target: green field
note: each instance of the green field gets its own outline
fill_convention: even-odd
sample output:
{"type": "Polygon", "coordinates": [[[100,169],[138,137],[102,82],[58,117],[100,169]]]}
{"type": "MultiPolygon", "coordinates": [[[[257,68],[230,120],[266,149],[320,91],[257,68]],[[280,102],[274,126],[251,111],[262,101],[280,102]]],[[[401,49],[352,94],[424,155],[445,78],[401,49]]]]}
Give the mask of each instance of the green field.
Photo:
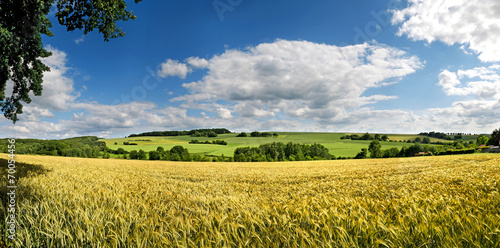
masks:
{"type": "MultiPolygon", "coordinates": [[[[231,134],[224,134],[214,138],[182,136],[158,137],[149,137],[147,136],[139,137],[108,139],[101,139],[110,148],[115,150],[121,147],[127,151],[143,149],[146,152],[154,150],[159,146],[169,149],[177,145],[181,145],[186,148],[192,153],[221,156],[219,155],[233,156],[234,150],[239,147],[256,146],[267,143],[278,142],[288,143],[288,142],[313,144],[318,143],[323,145],[329,149],[330,153],[338,157],[353,157],[363,148],[367,148],[370,142],[365,140],[357,140],[339,139],[346,133],[332,133],[290,132],[278,132],[279,137],[236,137],[237,133],[231,134]],[[189,144],[190,141],[195,139],[200,141],[211,140],[224,140],[229,144],[226,146],[219,145],[195,144],[189,144]],[[139,145],[123,145],[123,142],[137,143],[139,145]]],[[[406,134],[388,134],[390,140],[397,142],[380,142],[383,150],[395,147],[399,149],[404,146],[411,146],[407,143],[397,141],[413,140],[419,136],[422,140],[425,136],[406,134]]],[[[438,141],[447,142],[451,141],[431,138],[432,142],[438,141]]]]}

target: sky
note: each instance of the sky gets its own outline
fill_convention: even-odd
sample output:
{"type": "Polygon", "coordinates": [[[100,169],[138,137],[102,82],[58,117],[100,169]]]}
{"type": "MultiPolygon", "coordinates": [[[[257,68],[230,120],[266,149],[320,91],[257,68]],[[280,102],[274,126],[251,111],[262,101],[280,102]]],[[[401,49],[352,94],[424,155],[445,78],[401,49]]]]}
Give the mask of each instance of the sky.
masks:
{"type": "Polygon", "coordinates": [[[490,133],[500,126],[500,2],[496,0],[360,0],[346,1],[324,0],[307,1],[301,0],[214,0],[160,1],[145,0],[137,4],[127,0],[127,9],[133,11],[138,19],[117,23],[127,35],[106,42],[97,30],[84,36],[82,31],[67,32],[55,19],[55,8],[48,14],[54,26],[51,30],[55,36],[43,38],[44,47],[54,54],[41,60],[52,69],[44,74],[42,96],[33,96],[16,124],[0,116],[0,137],[55,139],[87,135],[109,138],[150,131],[226,128],[234,132],[250,131],[364,132],[379,133],[415,133],[431,131],[473,133],[490,133]]]}

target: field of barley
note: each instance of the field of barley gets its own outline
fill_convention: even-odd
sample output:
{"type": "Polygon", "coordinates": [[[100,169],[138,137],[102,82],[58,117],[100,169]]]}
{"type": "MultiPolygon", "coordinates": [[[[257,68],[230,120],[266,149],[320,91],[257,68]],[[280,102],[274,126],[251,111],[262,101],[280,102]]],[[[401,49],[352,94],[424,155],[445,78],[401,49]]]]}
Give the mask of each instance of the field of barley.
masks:
{"type": "MultiPolygon", "coordinates": [[[[110,160],[38,156],[16,156],[19,176],[17,196],[18,226],[15,247],[500,247],[500,156],[491,154],[465,155],[392,159],[258,163],[210,163],[151,161],[110,160]]],[[[3,179],[0,188],[2,200],[0,206],[1,218],[6,219],[6,183],[3,179]]],[[[2,178],[6,178],[6,160],[0,160],[2,164],[2,178]]],[[[0,226],[5,231],[5,221],[1,221],[0,226]]],[[[1,153],[0,158],[7,159],[6,155],[1,153]]],[[[7,240],[4,232],[3,241],[7,240]]]]}

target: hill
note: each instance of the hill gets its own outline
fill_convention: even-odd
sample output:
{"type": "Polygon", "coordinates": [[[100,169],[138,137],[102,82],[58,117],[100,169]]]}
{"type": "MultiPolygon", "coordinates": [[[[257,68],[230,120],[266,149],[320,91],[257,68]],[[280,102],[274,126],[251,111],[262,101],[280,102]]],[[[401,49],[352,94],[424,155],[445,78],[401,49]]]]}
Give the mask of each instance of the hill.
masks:
{"type": "MultiPolygon", "coordinates": [[[[192,137],[188,135],[180,136],[162,137],[150,136],[109,139],[100,139],[99,141],[105,142],[108,147],[115,150],[121,148],[127,151],[143,149],[145,152],[156,150],[158,146],[170,149],[177,145],[181,145],[190,151],[188,152],[209,155],[222,156],[220,155],[232,156],[236,148],[249,146],[256,147],[262,144],[277,142],[289,143],[288,142],[311,144],[318,143],[329,149],[330,153],[338,157],[354,157],[363,148],[367,148],[371,140],[358,140],[340,139],[347,133],[324,133],[302,132],[277,132],[277,137],[270,136],[266,137],[236,137],[239,135],[234,133],[228,134],[220,134],[216,137],[192,137]],[[224,140],[228,144],[224,146],[209,144],[189,144],[190,141],[195,139],[201,141],[205,141],[224,140]],[[125,142],[138,144],[136,145],[124,145],[125,142]]],[[[412,141],[418,138],[422,139],[426,137],[422,135],[388,134],[389,140],[380,142],[383,148],[386,149],[394,147],[400,149],[404,146],[411,146],[406,142],[412,141]]],[[[451,142],[448,140],[430,138],[431,142],[451,142]]],[[[357,133],[348,133],[352,135],[357,133]]]]}

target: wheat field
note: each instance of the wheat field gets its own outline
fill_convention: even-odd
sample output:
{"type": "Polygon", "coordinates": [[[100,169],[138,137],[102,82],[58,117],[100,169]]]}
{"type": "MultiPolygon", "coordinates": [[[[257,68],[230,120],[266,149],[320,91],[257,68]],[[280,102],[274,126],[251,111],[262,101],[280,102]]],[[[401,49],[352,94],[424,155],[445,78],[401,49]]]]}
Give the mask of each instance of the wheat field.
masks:
{"type": "MultiPolygon", "coordinates": [[[[16,247],[500,247],[500,155],[474,154],[470,155],[392,159],[258,163],[208,163],[88,159],[41,156],[16,156],[19,180],[17,195],[17,240],[9,245],[16,247]]],[[[3,179],[1,211],[5,220],[6,202],[5,193],[6,183],[3,179]]],[[[4,220],[0,225],[3,231],[6,225],[4,220]]],[[[0,158],[8,158],[4,153],[0,158]]]]}

